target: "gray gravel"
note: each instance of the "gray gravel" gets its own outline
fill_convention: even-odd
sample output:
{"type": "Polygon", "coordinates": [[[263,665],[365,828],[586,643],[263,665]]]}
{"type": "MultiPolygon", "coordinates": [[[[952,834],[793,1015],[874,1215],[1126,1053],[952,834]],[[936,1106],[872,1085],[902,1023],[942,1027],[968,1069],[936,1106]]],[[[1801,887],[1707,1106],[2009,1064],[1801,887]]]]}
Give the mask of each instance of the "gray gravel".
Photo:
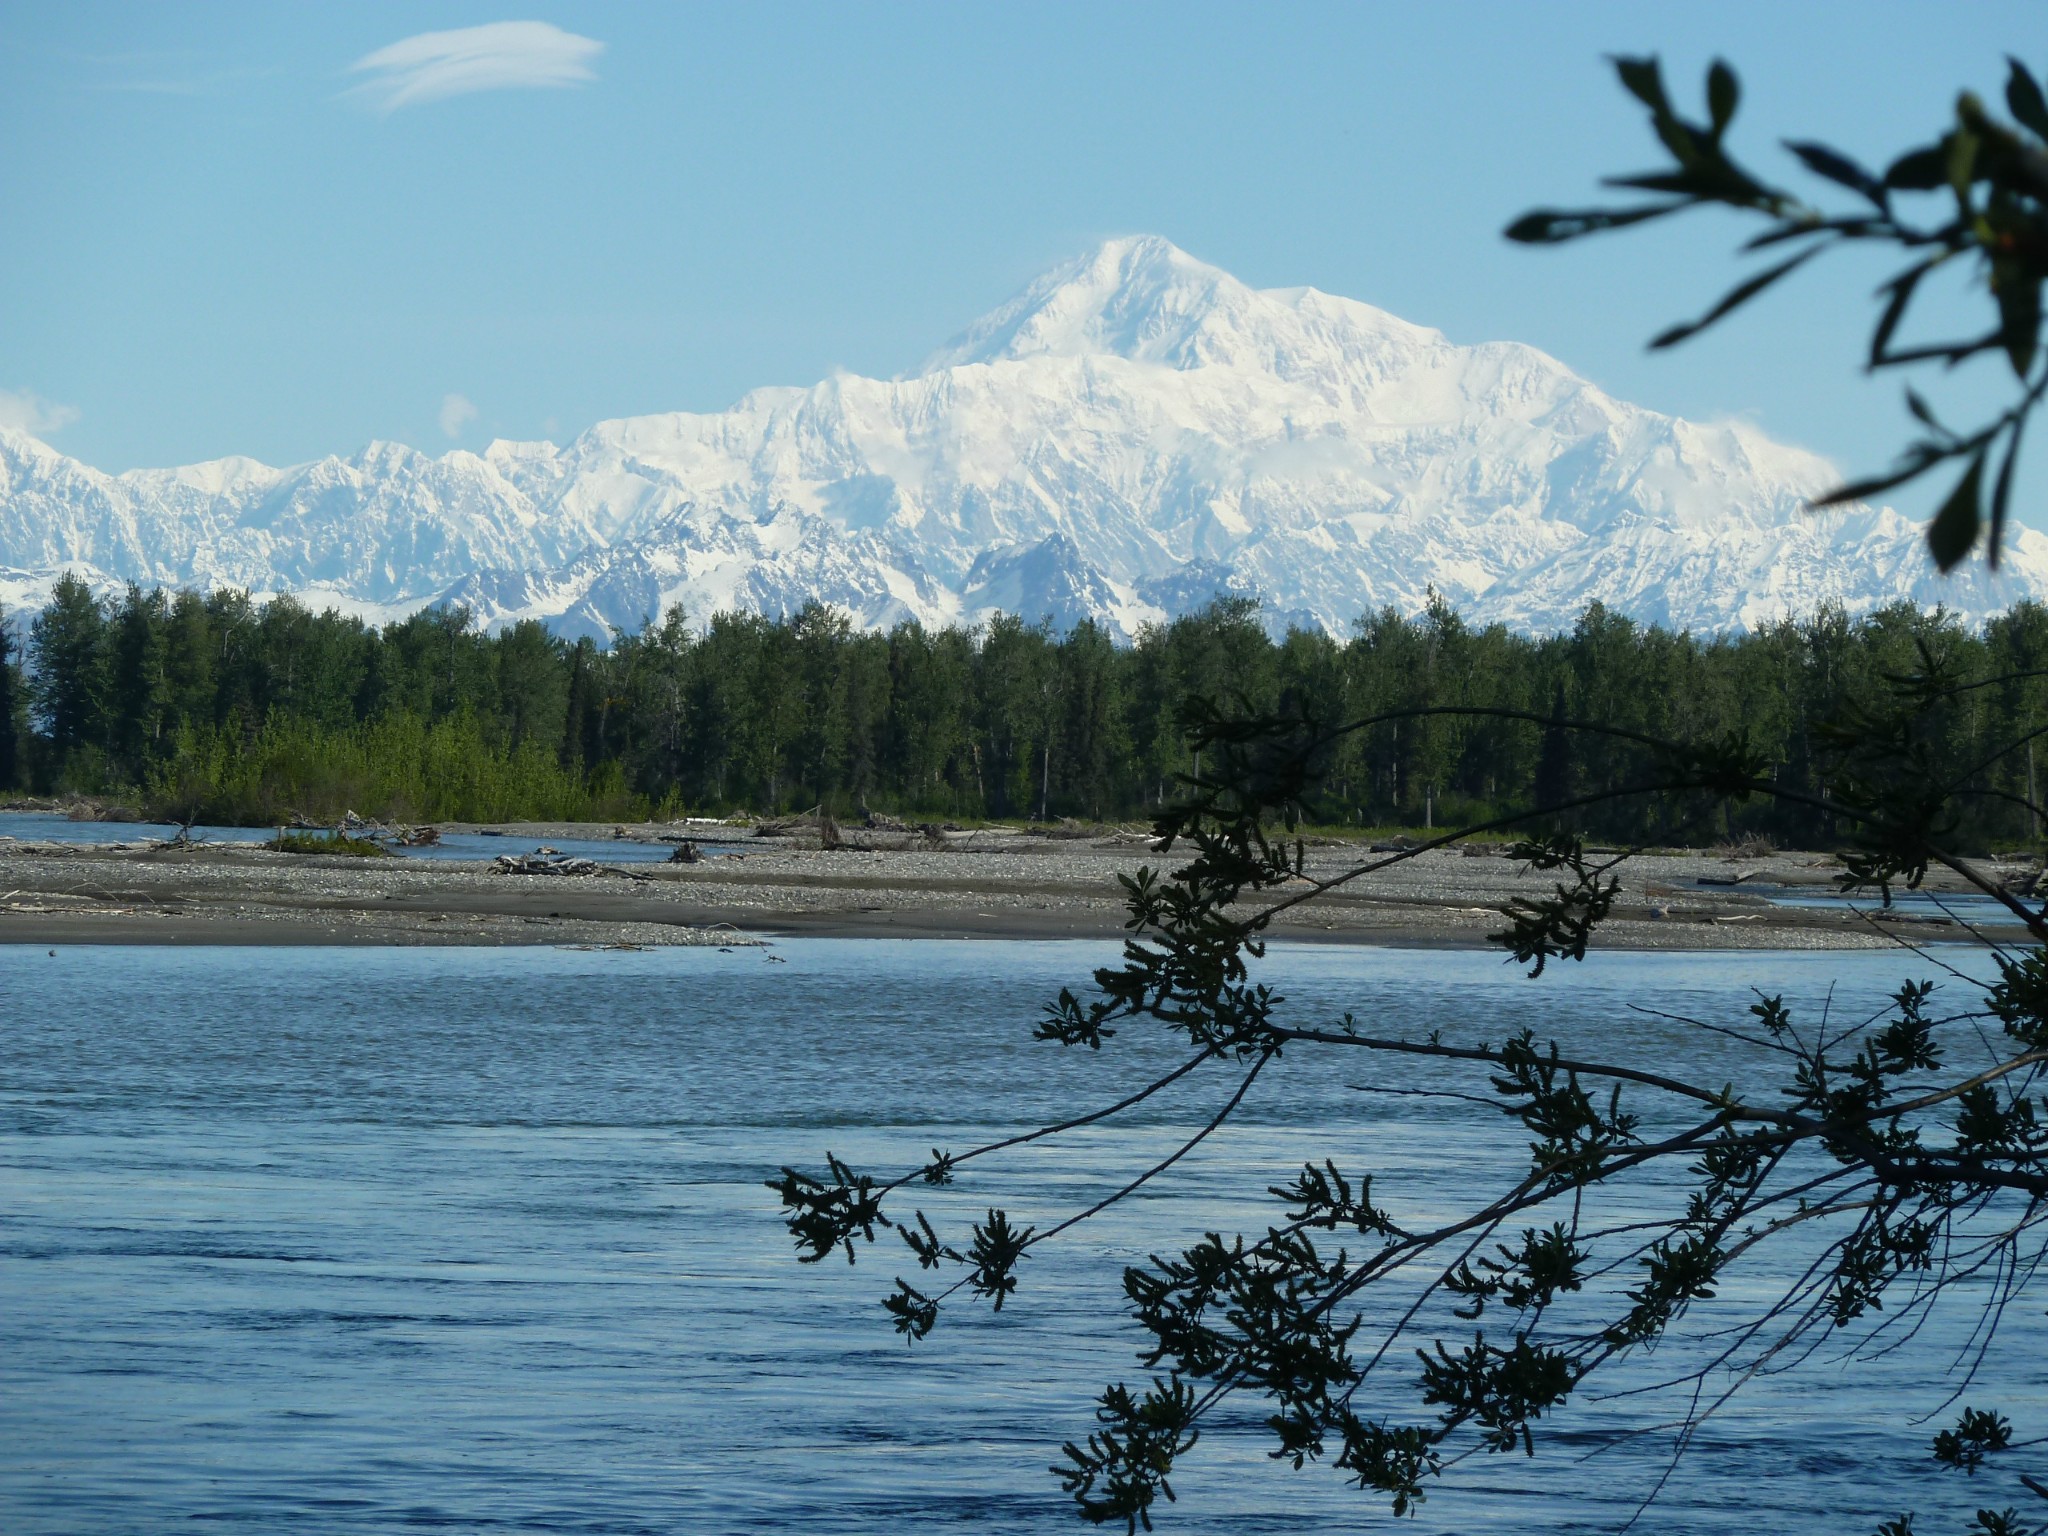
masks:
{"type": "MultiPolygon", "coordinates": [[[[854,833],[836,850],[696,825],[618,829],[633,839],[726,836],[730,850],[693,865],[637,864],[587,879],[495,874],[487,863],[295,856],[230,845],[171,852],[146,844],[85,846],[0,840],[0,942],[551,943],[714,944],[779,933],[911,936],[1103,937],[1125,932],[1120,874],[1174,863],[1140,835],[1070,840],[996,831],[949,835],[941,848],[914,834],[854,833]]],[[[1632,948],[1865,948],[1968,937],[1956,924],[1775,906],[1746,886],[1823,887],[1840,866],[1822,855],[1780,854],[1746,862],[1688,853],[1641,856],[1623,865],[1616,917],[1599,931],[1598,944],[1632,948]]],[[[1475,857],[1438,850],[1360,874],[1275,916],[1276,936],[1335,942],[1476,945],[1503,926],[1502,909],[1515,899],[1545,893],[1555,880],[1497,856],[1475,857]]],[[[1310,879],[1324,881],[1387,858],[1347,845],[1310,847],[1304,866],[1310,879]]],[[[511,849],[531,839],[608,836],[613,828],[526,824],[506,828],[511,849]]],[[[1942,871],[1938,888],[1963,889],[1960,879],[1942,871]]],[[[1265,902],[1311,891],[1307,880],[1265,902]]],[[[2016,866],[1991,870],[1997,878],[2017,878],[2016,866]]]]}

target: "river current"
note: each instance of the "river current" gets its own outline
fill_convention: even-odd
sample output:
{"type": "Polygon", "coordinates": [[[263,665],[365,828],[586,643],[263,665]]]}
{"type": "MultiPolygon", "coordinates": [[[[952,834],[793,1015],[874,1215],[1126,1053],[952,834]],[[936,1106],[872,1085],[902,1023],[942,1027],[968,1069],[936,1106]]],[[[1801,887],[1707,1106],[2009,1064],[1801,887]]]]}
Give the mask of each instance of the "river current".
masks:
{"type": "MultiPolygon", "coordinates": [[[[1233,1125],[1135,1199],[1027,1258],[1021,1290],[1000,1315],[963,1306],[914,1349],[896,1337],[876,1302],[912,1258],[892,1237],[860,1262],[799,1266],[765,1181],[784,1161],[817,1168],[827,1150],[881,1172],[1110,1101],[1180,1056],[1138,1032],[1097,1057],[1029,1041],[1039,1004],[1116,954],[1108,945],[804,940],[759,949],[590,952],[544,949],[0,949],[0,1529],[11,1533],[227,1530],[561,1532],[1062,1532],[1084,1529],[1046,1469],[1107,1380],[1141,1380],[1117,1282],[1122,1266],[1213,1229],[1260,1231],[1279,1209],[1261,1192],[1312,1156],[1375,1171],[1375,1196],[1409,1216],[1450,1210],[1519,1158],[1525,1133],[1473,1103],[1360,1091],[1428,1080],[1300,1052],[1268,1069],[1233,1125]]],[[[1844,1017],[1930,965],[1896,954],[1603,955],[1533,983],[1491,954],[1278,949],[1265,969],[1303,1019],[1353,1010],[1390,1031],[1498,1038],[1521,1025],[1710,1076],[1741,1071],[1742,1046],[1641,1013],[1639,1006],[1739,1023],[1756,983],[1844,1017]]],[[[1936,1533],[2000,1492],[1933,1469],[1924,1452],[1965,1308],[1887,1362],[1760,1382],[1702,1434],[1637,1530],[1863,1532],[1908,1506],[1936,1533]]],[[[1483,1457],[1431,1492],[1415,1531],[1613,1531],[1666,1470],[1669,1437],[1611,1438],[1656,1418],[1627,1400],[1572,1408],[1537,1454],[1483,1457]]],[[[923,1203],[968,1216],[994,1203],[1041,1225],[1111,1189],[1208,1119],[1232,1085],[1199,1075],[1118,1125],[1018,1152],[923,1203]]],[[[1377,1526],[1386,1508],[1323,1468],[1285,1469],[1253,1427],[1225,1419],[1186,1463],[1160,1529],[1188,1533],[1324,1531],[1377,1526]]],[[[1972,1394],[2036,1435],[2048,1429],[2048,1337],[2037,1298],[2010,1317],[1995,1391],[1972,1394]]],[[[1733,1281],[1717,1306],[1758,1294],[1768,1274],[1733,1281]]]]}

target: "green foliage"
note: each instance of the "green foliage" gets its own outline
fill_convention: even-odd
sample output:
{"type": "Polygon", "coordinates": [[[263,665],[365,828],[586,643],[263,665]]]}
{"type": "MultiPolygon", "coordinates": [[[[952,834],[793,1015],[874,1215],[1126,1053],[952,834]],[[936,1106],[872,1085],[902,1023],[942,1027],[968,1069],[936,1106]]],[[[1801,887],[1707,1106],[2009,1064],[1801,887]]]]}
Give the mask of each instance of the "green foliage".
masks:
{"type": "Polygon", "coordinates": [[[1894,469],[1838,487],[1819,500],[1822,506],[1879,495],[1948,463],[1961,461],[1964,470],[1927,528],[1928,546],[1942,570],[1952,569],[1988,534],[1988,560],[1995,570],[2003,541],[2014,469],[2026,423],[2048,388],[2048,364],[2041,364],[2042,289],[2048,282],[2048,114],[2040,85],[2024,63],[2010,58],[2005,98],[2012,122],[1999,122],[1974,92],[1959,95],[1953,123],[1929,142],[1905,150],[1880,174],[1822,143],[1788,142],[1786,146],[1808,172],[1856,198],[1845,211],[1827,211],[1763,180],[1736,160],[1725,142],[1740,95],[1735,72],[1719,60],[1707,71],[1705,122],[1685,119],[1669,99],[1656,58],[1617,59],[1621,84],[1648,109],[1653,133],[1671,159],[1667,169],[1607,179],[1606,185],[1653,194],[1653,200],[1624,207],[1533,211],[1508,226],[1510,240],[1553,244],[1713,205],[1760,217],[1766,226],[1745,248],[1772,256],[1694,321],[1666,329],[1650,345],[1668,347],[1699,333],[1826,251],[1853,245],[1895,247],[1907,261],[1878,291],[1884,300],[1872,334],[1867,364],[1872,370],[1935,362],[1949,368],[1985,353],[2004,357],[2016,383],[2017,400],[1983,426],[1963,433],[1949,429],[1910,387],[1907,404],[1927,434],[1910,443],[1894,469]],[[1944,267],[1964,269],[1991,301],[1990,329],[1965,338],[1900,347],[1895,340],[1925,279],[1944,267]],[[1936,204],[1923,218],[1906,211],[1919,198],[1936,204]]]}
{"type": "MultiPolygon", "coordinates": [[[[857,1254],[883,1230],[897,1230],[930,1279],[898,1282],[882,1304],[906,1340],[924,1339],[964,1300],[1017,1305],[1028,1252],[1139,1190],[1227,1121],[1282,1052],[1427,1059],[1527,1132],[1523,1168],[1489,1189],[1421,1192],[1428,1223],[1401,1223],[1376,1202],[1373,1181],[1322,1161],[1270,1192],[1284,1209],[1260,1238],[1213,1233],[1126,1270],[1122,1287],[1150,1388],[1114,1384],[1101,1395],[1097,1429],[1054,1469],[1087,1521],[1150,1528],[1179,1461],[1226,1397],[1257,1400],[1274,1457],[1299,1469],[1323,1460],[1403,1514],[1472,1454],[1536,1453],[1548,1423],[1579,1408],[1589,1378],[1680,1335],[1715,1339],[1709,1365],[1672,1372],[1680,1448],[1718,1401],[1702,1389],[1723,1372],[1735,1385],[1840,1333],[1852,1358],[1903,1347],[1936,1297],[1999,1276],[1972,1348],[1980,1361],[2043,1255],[2041,1217],[2048,1208],[2047,912],[2007,897],[2029,942],[2001,951],[2000,980],[1937,1009],[1933,982],[1902,985],[1884,1012],[1858,1023],[1796,1017],[1778,997],[1759,997],[1748,1027],[1705,1021],[1779,1064],[1740,1084],[1698,1083],[1627,1061],[1577,1058],[1525,1030],[1494,1044],[1291,1022],[1283,999],[1249,975],[1273,916],[1346,878],[1301,888],[1302,846],[1289,838],[1347,740],[1458,713],[1398,708],[1333,727],[1295,713],[1245,715],[1194,705],[1183,713],[1204,768],[1154,823],[1161,846],[1184,855],[1170,874],[1144,869],[1124,881],[1133,936],[1086,996],[1063,990],[1037,1031],[1043,1041],[1104,1051],[1141,1023],[1194,1047],[1190,1061],[1106,1109],[879,1179],[830,1159],[825,1180],[786,1170],[777,1187],[802,1258],[857,1254]],[[892,1215],[891,1203],[941,1164],[949,1183],[979,1156],[1112,1118],[1185,1074],[1207,1070],[1236,1079],[1224,1108],[1178,1150],[1094,1205],[1041,1229],[1019,1229],[995,1209],[956,1247],[921,1210],[892,1215]],[[1722,1292],[1761,1245],[1792,1246],[1791,1284],[1730,1316],[1722,1292]],[[1405,1424],[1359,1408],[1405,1392],[1415,1412],[1405,1424]],[[1657,1216],[1641,1204],[1676,1182],[1657,1216]]],[[[1818,811],[1840,820],[1853,847],[1845,885],[1883,890],[1940,863],[1998,892],[1941,841],[1953,821],[1946,796],[1927,792],[1933,726],[2011,679],[1967,675],[1922,646],[1873,702],[1850,699],[1814,727],[1818,811]]],[[[1793,799],[1741,735],[1680,739],[1490,706],[1469,713],[1627,748],[1630,774],[1605,797],[1793,799]]],[[[1551,894],[1517,903],[1497,943],[1536,970],[1583,957],[1610,911],[1619,854],[1595,861],[1577,835],[1547,831],[1511,849],[1531,869],[1560,875],[1551,894]]],[[[1934,1441],[1937,1460],[1969,1473],[2013,1444],[2005,1419],[1973,1407],[1934,1441]]],[[[1496,823],[1552,823],[1558,808],[1537,803],[1496,823]]],[[[1980,1531],[2018,1532],[2016,1514],[1985,1510],[1980,1531]]],[[[1354,867],[1354,873],[1415,857],[1411,848],[1354,867]]]]}
{"type": "Polygon", "coordinates": [[[109,653],[106,616],[82,581],[69,573],[59,578],[48,605],[34,619],[30,633],[30,658],[34,700],[52,748],[61,755],[76,751],[105,738],[108,721],[109,653]]]}
{"type": "Polygon", "coordinates": [[[602,648],[523,624],[486,636],[460,611],[429,611],[379,630],[289,601],[131,591],[109,605],[68,581],[29,627],[28,673],[0,668],[0,697],[17,692],[16,771],[4,786],[139,796],[158,815],[253,824],[355,812],[404,819],[618,819],[665,811],[884,811],[937,820],[1072,817],[1099,822],[1151,815],[1219,762],[1190,735],[1256,700],[1284,700],[1303,721],[1366,720],[1327,739],[1297,811],[1303,826],[1354,832],[1493,822],[1541,803],[1553,810],[1532,836],[1581,834],[1628,846],[1763,835],[1783,845],[1837,846],[1848,833],[1835,805],[1892,793],[1900,782],[1949,786],[1950,840],[1972,845],[2028,843],[2040,836],[2038,768],[2028,755],[1991,760],[1990,744],[2048,724],[2048,610],[2024,603],[1979,631],[1899,605],[1853,620],[1835,611],[1738,637],[1695,637],[1644,627],[1593,604],[1568,633],[1539,639],[1468,627],[1440,600],[1414,619],[1386,611],[1361,621],[1350,640],[1296,630],[1273,640],[1239,599],[1145,631],[1127,648],[1085,623],[1063,637],[1004,618],[980,631],[861,633],[822,607],[781,620],[725,613],[694,630],[680,611],[602,648]],[[1913,676],[1928,688],[1965,673],[2004,679],[1905,717],[1886,679],[1913,676]],[[1830,735],[1846,723],[1867,740],[1912,731],[1912,761],[1842,757],[1830,735]],[[1699,794],[1670,798],[1630,792],[1671,769],[1657,742],[1684,740],[1699,794]],[[1728,798],[1727,784],[1766,776],[1786,794],[1728,798]],[[1845,701],[1873,698],[1895,718],[1851,720],[1845,701]]]}
{"type": "Polygon", "coordinates": [[[1154,1530],[1151,1509],[1158,1498],[1175,1499],[1169,1475],[1176,1460],[1194,1448],[1200,1434],[1192,1427],[1196,1405],[1194,1394],[1186,1383],[1155,1381],[1150,1389],[1134,1397],[1126,1386],[1118,1385],[1105,1390],[1096,1414],[1100,1427],[1081,1445],[1070,1442],[1063,1447],[1067,1465],[1052,1468],[1088,1522],[1096,1524],[1126,1523],[1129,1530],[1154,1530]]]}
{"type": "Polygon", "coordinates": [[[181,726],[171,735],[165,755],[149,768],[143,783],[145,802],[178,819],[260,826],[299,815],[318,821],[334,821],[351,809],[406,821],[593,820],[631,814],[640,803],[617,786],[563,768],[553,754],[530,740],[514,748],[493,744],[478,719],[466,714],[429,724],[407,713],[338,728],[287,716],[274,716],[251,735],[234,722],[222,730],[181,726]]]}
{"type": "MultiPolygon", "coordinates": [[[[1176,1467],[1229,1398],[1253,1398],[1277,1459],[1299,1469],[1322,1459],[1403,1515],[1470,1456],[1537,1450],[1540,1428],[1582,1406],[1587,1381],[1690,1330],[1708,1361],[1631,1392],[1672,1393],[1677,1451],[1747,1380],[1809,1360],[1832,1335],[1850,1362],[1910,1347],[1934,1305],[1955,1294],[1980,1305],[1964,1386],[1991,1374],[2000,1324],[2048,1260],[2048,906],[2004,889],[1955,851],[1996,801],[2041,830],[2033,751],[2047,666],[2036,610],[2021,607],[1977,637],[1895,608],[1854,625],[1838,614],[1703,648],[1591,608],[1572,634],[1531,648],[1548,665],[1518,668],[1516,641],[1471,633],[1437,603],[1421,623],[1368,618],[1347,654],[1294,635],[1278,651],[1294,667],[1231,705],[1221,665],[1175,704],[1190,764],[1154,829],[1186,862],[1124,879],[1132,936],[1086,997],[1062,990],[1036,1037],[1100,1052],[1139,1025],[1182,1038],[1196,1055],[1116,1105],[950,1157],[948,1167],[1110,1118],[1197,1069],[1236,1078],[1226,1106],[1182,1148],[1091,1207],[1008,1245],[998,1287],[987,1281],[986,1227],[969,1254],[949,1246],[921,1211],[900,1222],[886,1207],[915,1175],[880,1182],[833,1163],[836,1183],[860,1188],[859,1236],[890,1227],[951,1284],[884,1302],[908,1337],[925,1338],[960,1293],[1015,1303],[1015,1258],[1135,1193],[1226,1122],[1282,1051],[1360,1062],[1422,1058],[1454,1085],[1428,1090],[1489,1105],[1527,1130],[1527,1164],[1489,1187],[1423,1190],[1426,1223],[1396,1223],[1328,1160],[1272,1192],[1285,1213],[1257,1239],[1213,1233],[1124,1272],[1148,1390],[1105,1389],[1093,1433],[1053,1469],[1087,1521],[1149,1528],[1176,1467]],[[1661,1064],[1577,1058],[1524,1030],[1500,1044],[1299,1023],[1248,972],[1274,916],[1364,873],[1472,835],[1520,832],[1513,856],[1556,879],[1549,894],[1514,902],[1498,942],[1536,974],[1587,953],[1643,834],[1678,835],[1742,814],[1845,844],[1844,890],[1890,895],[1942,865],[2002,904],[2024,936],[1996,935],[1997,982],[1961,973],[1937,1010],[1933,982],[1908,983],[1875,1018],[1805,1018],[1761,994],[1746,1023],[1693,1022],[1743,1041],[1767,1064],[1741,1083],[1694,1083],[1661,1064]],[[1515,772],[1464,827],[1303,885],[1300,827],[1332,802],[1359,804],[1354,774],[1403,805],[1403,783],[1442,787],[1473,759],[1515,772]],[[1790,1284],[1747,1294],[1727,1283],[1760,1248],[1781,1251],[1790,1284]],[[1594,857],[1587,826],[1623,826],[1636,846],[1594,857]],[[1392,1395],[1413,1404],[1411,1423],[1361,1410],[1392,1395]]],[[[1726,151],[1740,88],[1725,64],[1709,70],[1703,123],[1678,116],[1653,60],[1619,60],[1622,84],[1644,104],[1675,167],[1617,183],[1659,195],[1647,206],[1530,214],[1510,236],[1552,242],[1721,203],[1773,221],[1751,248],[1796,246],[1658,345],[1694,335],[1835,243],[1876,239],[1913,249],[1873,337],[1872,366],[2002,352],[2023,386],[2020,403],[1970,438],[1949,433],[1911,396],[1932,437],[1909,448],[1903,471],[1829,499],[1874,493],[1957,457],[1965,475],[1929,531],[1936,559],[1952,567],[1978,539],[1987,459],[2004,440],[1988,518],[1995,564],[2018,437],[2048,378],[2033,375],[2048,250],[2048,106],[2031,74],[2014,62],[2007,101],[2023,132],[1997,125],[1966,95],[1953,130],[1875,177],[1823,145],[1790,146],[1808,169],[1859,194],[1871,208],[1832,219],[1761,183],[1726,151]],[[1923,274],[1958,256],[1977,262],[2000,313],[1993,332],[1962,343],[1892,351],[1889,342],[1923,274]],[[1957,212],[1934,228],[1903,222],[1893,194],[1948,189],[1957,212]]],[[[2016,1445],[2007,1419],[1972,1405],[1932,1444],[1936,1461],[1970,1476],[2016,1445]]],[[[780,1187],[798,1245],[856,1247],[852,1210],[816,1232],[819,1185],[790,1173],[780,1187]]],[[[1141,720],[1173,694],[1156,653],[1133,668],[1141,720]]],[[[2015,1509],[1981,1508],[1979,1536],[2032,1536],[2015,1509]]],[[[1910,1514],[1886,1522],[1879,1536],[1912,1536],[1910,1514]]]]}
{"type": "Polygon", "coordinates": [[[1933,1447],[1934,1458],[1941,1464],[1973,1474],[1983,1465],[1986,1457],[2008,1449],[2011,1444],[2011,1425],[2003,1415],[1970,1407],[1964,1410],[1956,1425],[1937,1434],[1933,1447]]]}
{"type": "Polygon", "coordinates": [[[8,615],[0,607],[0,791],[22,783],[22,744],[27,730],[26,703],[16,660],[18,645],[10,629],[8,615]]]}
{"type": "Polygon", "coordinates": [[[309,832],[285,830],[262,846],[271,851],[308,855],[324,855],[366,858],[391,857],[391,851],[373,840],[350,837],[337,832],[309,832]]]}

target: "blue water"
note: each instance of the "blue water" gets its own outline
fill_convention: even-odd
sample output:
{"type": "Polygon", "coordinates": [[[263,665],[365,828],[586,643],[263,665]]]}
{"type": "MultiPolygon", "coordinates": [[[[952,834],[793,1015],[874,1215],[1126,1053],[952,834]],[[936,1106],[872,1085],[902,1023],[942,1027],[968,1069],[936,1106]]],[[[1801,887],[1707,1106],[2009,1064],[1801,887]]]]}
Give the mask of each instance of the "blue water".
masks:
{"type": "Polygon", "coordinates": [[[1894,887],[1889,910],[1878,892],[1872,890],[1846,895],[1834,887],[1795,887],[1746,882],[1735,893],[1760,896],[1774,906],[1840,911],[1853,910],[1875,917],[1888,911],[1921,918],[1945,918],[1961,924],[2017,925],[2018,919],[2005,902],[1981,892],[1935,892],[1894,887]]]}
{"type": "MultiPolygon", "coordinates": [[[[387,845],[397,856],[431,860],[486,861],[506,853],[528,853],[543,845],[565,854],[612,864],[664,862],[671,857],[675,844],[624,839],[555,838],[543,842],[534,838],[483,833],[448,833],[436,844],[414,847],[387,845]]],[[[177,833],[176,824],[78,821],[48,812],[0,812],[0,836],[29,841],[68,843],[84,846],[169,839],[177,833]]],[[[200,843],[260,843],[274,838],[275,828],[193,826],[191,837],[200,843]]],[[[706,858],[732,851],[727,845],[698,841],[706,858]]]]}
{"type": "MultiPolygon", "coordinates": [[[[530,853],[543,845],[561,854],[593,859],[605,864],[632,864],[668,861],[677,845],[624,839],[531,838],[474,833],[446,833],[437,844],[415,847],[392,847],[392,851],[402,856],[432,860],[491,860],[502,854],[530,853]]],[[[731,850],[728,846],[699,842],[700,852],[706,857],[717,857],[731,850]]]]}
{"type": "MultiPolygon", "coordinates": [[[[1461,1207],[1520,1155],[1520,1129],[1470,1103],[1359,1092],[1365,1068],[1294,1051],[1262,1078],[1239,1123],[1136,1200],[1027,1259],[1024,1288],[999,1316],[963,1308],[914,1350],[897,1340],[876,1303],[907,1252],[800,1268],[762,1182],[784,1160],[817,1166],[827,1150],[887,1171],[1113,1098],[1179,1054],[1134,1034],[1097,1058],[1028,1041],[1037,1002],[1114,955],[1103,945],[801,940],[763,951],[0,949],[0,1531],[1043,1532],[1082,1530],[1046,1468],[1106,1380],[1140,1377],[1115,1303],[1120,1266],[1211,1228],[1261,1230],[1276,1208],[1259,1193],[1311,1155],[1376,1171],[1375,1195],[1408,1220],[1461,1207]]],[[[1630,1002],[1736,1022],[1757,980],[1843,1019],[1916,970],[1900,955],[1608,956],[1536,983],[1487,955],[1320,949],[1278,951],[1269,969],[1306,1019],[1354,1007],[1371,1026],[1498,1037],[1522,1023],[1708,1075],[1741,1071],[1745,1047],[1634,1011],[1630,1002]]],[[[2000,1491],[1930,1470],[1926,1428],[1899,1417],[1935,1404],[1957,1325],[1942,1318],[1919,1349],[1847,1379],[1827,1363],[1758,1387],[1709,1427],[1640,1530],[1862,1532],[1909,1504],[1938,1532],[2000,1491]]],[[[1535,1458],[1483,1457],[1433,1493],[1415,1531],[1612,1531],[1662,1472],[1669,1443],[1653,1436],[1610,1447],[1608,1431],[1653,1425],[1671,1406],[1633,1400],[1575,1408],[1535,1458]]],[[[1000,1203],[1041,1224],[1109,1189],[1205,1121],[1230,1086],[1216,1076],[1147,1104],[1129,1126],[1017,1153],[924,1203],[954,1215],[1000,1203]]],[[[1163,1531],[1322,1532],[1386,1520],[1384,1508],[1317,1467],[1298,1474],[1266,1460],[1264,1438],[1226,1420],[1185,1465],[1163,1531]]],[[[2048,1345],[2036,1304],[2013,1314],[1995,1390],[1977,1393],[2036,1435],[2048,1427],[2048,1345]]],[[[1743,1274],[1696,1316],[1706,1328],[1772,1276],[1743,1274]]],[[[1375,1068],[1375,1086],[1414,1086],[1430,1078],[1375,1068]]],[[[1687,1357],[1677,1344],[1645,1366],[1661,1373],[1687,1357]]],[[[1391,1389],[1377,1408],[1414,1411],[1391,1389]]]]}
{"type": "MultiPolygon", "coordinates": [[[[79,821],[53,812],[0,811],[0,835],[26,841],[53,842],[91,846],[171,838],[179,830],[175,824],[104,821],[79,821]]],[[[192,830],[195,839],[210,842],[260,842],[275,836],[275,828],[238,828],[195,826],[192,830]]]]}

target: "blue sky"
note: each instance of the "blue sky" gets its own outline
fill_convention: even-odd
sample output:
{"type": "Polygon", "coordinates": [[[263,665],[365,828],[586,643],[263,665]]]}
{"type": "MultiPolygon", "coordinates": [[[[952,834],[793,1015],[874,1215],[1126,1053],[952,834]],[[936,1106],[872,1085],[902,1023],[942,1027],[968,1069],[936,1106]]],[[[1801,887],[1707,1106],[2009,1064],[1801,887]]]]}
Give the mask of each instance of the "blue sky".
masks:
{"type": "MultiPolygon", "coordinates": [[[[2040,41],[2039,9],[2014,3],[1653,6],[1634,4],[835,6],[29,5],[0,7],[0,409],[73,455],[111,470],[241,453],[286,463],[388,437],[433,450],[506,436],[567,438],[600,418],[674,409],[717,410],[754,385],[898,372],[1044,268],[1108,234],[1157,232],[1258,286],[1309,284],[1380,305],[1466,342],[1508,337],[1542,346],[1623,398],[1697,418],[1740,414],[1854,468],[1887,461],[1905,429],[1895,384],[1857,377],[1878,267],[1846,265],[1799,278],[1718,334],[1672,354],[1645,355],[1645,337],[1700,308],[1734,278],[1735,226],[1706,220],[1543,253],[1505,245],[1498,230],[1528,205],[1586,200],[1598,175],[1653,163],[1640,115],[1614,84],[1603,54],[1657,50],[1689,98],[1716,53],[1738,65],[1747,89],[1736,143],[1764,170],[1790,176],[1778,137],[1821,136],[1879,163],[1945,119],[1959,85],[1997,95],[2005,54],[2040,41]],[[411,39],[497,23],[545,23],[488,36],[482,49],[411,39]]],[[[1948,388],[1962,409],[2000,384],[1991,364],[1948,388]]]]}

